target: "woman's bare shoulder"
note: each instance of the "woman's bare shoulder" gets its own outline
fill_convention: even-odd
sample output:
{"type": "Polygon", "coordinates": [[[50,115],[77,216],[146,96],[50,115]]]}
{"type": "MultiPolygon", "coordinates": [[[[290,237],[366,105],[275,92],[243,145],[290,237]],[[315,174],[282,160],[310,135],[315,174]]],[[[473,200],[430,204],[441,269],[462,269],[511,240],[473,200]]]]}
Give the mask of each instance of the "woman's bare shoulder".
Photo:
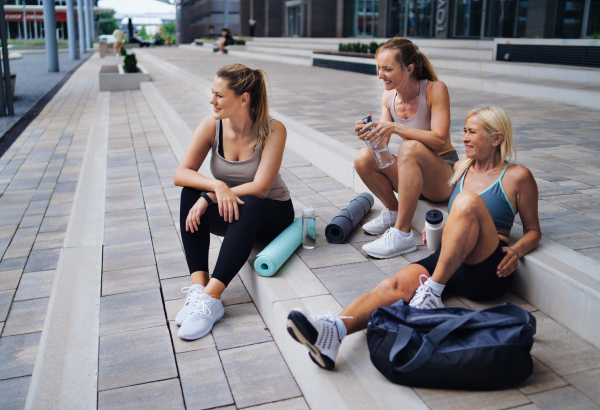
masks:
{"type": "Polygon", "coordinates": [[[531,182],[535,183],[535,179],[532,173],[529,169],[524,166],[516,164],[510,164],[506,171],[505,176],[508,176],[510,180],[511,180],[518,184],[521,183],[531,183],[531,182]]]}

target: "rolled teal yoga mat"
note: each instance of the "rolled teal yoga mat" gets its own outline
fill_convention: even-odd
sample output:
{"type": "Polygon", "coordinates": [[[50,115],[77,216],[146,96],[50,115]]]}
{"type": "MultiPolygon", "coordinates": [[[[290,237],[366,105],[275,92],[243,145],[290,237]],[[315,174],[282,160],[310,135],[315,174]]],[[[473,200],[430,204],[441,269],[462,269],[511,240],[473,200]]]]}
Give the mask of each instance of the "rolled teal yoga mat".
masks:
{"type": "Polygon", "coordinates": [[[254,265],[255,270],[259,275],[267,277],[273,276],[281,267],[293,253],[302,243],[302,218],[298,218],[257,255],[254,265]]]}

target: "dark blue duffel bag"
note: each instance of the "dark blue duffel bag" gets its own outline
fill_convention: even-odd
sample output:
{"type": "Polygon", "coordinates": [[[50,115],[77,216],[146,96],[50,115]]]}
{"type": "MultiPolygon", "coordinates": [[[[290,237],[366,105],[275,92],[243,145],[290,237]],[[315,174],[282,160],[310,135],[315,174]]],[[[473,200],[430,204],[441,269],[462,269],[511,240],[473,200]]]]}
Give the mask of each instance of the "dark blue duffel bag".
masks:
{"type": "Polygon", "coordinates": [[[509,303],[477,311],[458,307],[420,310],[406,306],[403,300],[391,306],[377,309],[372,315],[368,323],[367,338],[371,359],[376,368],[392,382],[413,387],[428,387],[476,390],[490,390],[503,389],[520,383],[533,373],[533,364],[530,353],[536,328],[536,319],[523,309],[509,303]]]}

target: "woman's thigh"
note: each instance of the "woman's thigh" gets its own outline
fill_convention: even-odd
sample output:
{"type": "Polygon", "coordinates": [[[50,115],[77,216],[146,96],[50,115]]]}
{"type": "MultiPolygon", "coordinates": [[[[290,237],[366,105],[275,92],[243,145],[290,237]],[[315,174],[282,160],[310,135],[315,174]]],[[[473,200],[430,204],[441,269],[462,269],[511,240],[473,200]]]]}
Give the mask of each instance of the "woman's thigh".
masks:
{"type": "Polygon", "coordinates": [[[423,182],[422,195],[434,202],[443,202],[449,199],[452,192],[452,187],[447,182],[452,178],[453,172],[452,168],[445,162],[439,154],[430,149],[425,147],[423,153],[421,170],[423,178],[423,182]]]}
{"type": "Polygon", "coordinates": [[[271,241],[290,225],[294,220],[294,210],[291,201],[280,201],[268,199],[265,199],[264,208],[265,206],[263,217],[258,228],[257,240],[266,241],[271,241]]]}

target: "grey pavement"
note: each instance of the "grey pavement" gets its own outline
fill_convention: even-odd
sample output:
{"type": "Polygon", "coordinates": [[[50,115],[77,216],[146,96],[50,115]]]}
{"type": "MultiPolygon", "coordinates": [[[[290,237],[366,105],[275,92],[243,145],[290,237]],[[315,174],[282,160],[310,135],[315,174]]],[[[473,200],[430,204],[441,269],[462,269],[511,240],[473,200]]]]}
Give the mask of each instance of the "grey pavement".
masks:
{"type": "MultiPolygon", "coordinates": [[[[101,286],[99,298],[97,408],[238,408],[305,409],[309,407],[273,336],[242,281],[237,276],[223,295],[226,314],[207,337],[189,343],[178,338],[173,320],[185,297],[179,290],[190,283],[179,234],[179,188],[172,185],[177,157],[142,91],[110,93],[101,286]]],[[[98,94],[97,74],[102,62],[95,57],[81,67],[0,160],[0,409],[18,409],[24,406],[57,269],[78,182],[98,94]]],[[[519,387],[498,392],[471,392],[413,389],[430,409],[503,409],[600,408],[598,376],[600,371],[600,352],[512,293],[487,305],[509,301],[532,311],[539,323],[533,351],[535,374],[519,387]]],[[[429,254],[418,233],[419,249],[414,253],[384,261],[371,259],[362,252],[361,244],[373,239],[357,229],[343,245],[328,245],[324,239],[324,227],[355,194],[291,151],[286,150],[281,172],[292,194],[297,217],[305,204],[317,207],[318,247],[311,251],[299,249],[297,255],[341,306],[418,258],[429,254]]],[[[322,69],[244,60],[250,66],[262,65],[270,76],[272,108],[354,147],[362,147],[352,134],[352,121],[380,104],[377,86],[371,77],[322,69]]],[[[536,175],[549,199],[541,199],[545,221],[552,221],[557,236],[572,232],[564,241],[587,240],[577,235],[591,224],[584,219],[599,213],[579,183],[596,188],[588,178],[583,183],[563,169],[552,176],[536,175]]],[[[143,62],[152,73],[153,85],[192,131],[210,108],[205,98],[153,60],[143,62]]],[[[227,56],[197,55],[184,50],[161,48],[148,51],[159,58],[186,69],[209,80],[219,66],[232,61],[227,56]]],[[[596,152],[585,137],[562,148],[559,133],[548,134],[553,145],[521,147],[542,165],[596,152]]],[[[461,117],[468,108],[496,97],[508,105],[510,98],[452,89],[453,109],[453,140],[458,141],[461,117]]],[[[510,110],[519,130],[557,129],[558,114],[549,126],[542,107],[529,119],[521,110],[533,104],[525,99],[514,101],[510,110]]],[[[599,113],[565,107],[580,116],[579,124],[595,124],[599,113]]],[[[461,298],[445,298],[445,304],[480,308],[484,305],[461,298]]],[[[209,260],[214,264],[221,240],[213,235],[209,260]]],[[[590,162],[585,175],[599,168],[590,162]]],[[[377,216],[377,207],[364,222],[377,216]]],[[[560,108],[540,102],[548,110],[560,108]]],[[[599,245],[592,236],[587,243],[599,245]]]]}

